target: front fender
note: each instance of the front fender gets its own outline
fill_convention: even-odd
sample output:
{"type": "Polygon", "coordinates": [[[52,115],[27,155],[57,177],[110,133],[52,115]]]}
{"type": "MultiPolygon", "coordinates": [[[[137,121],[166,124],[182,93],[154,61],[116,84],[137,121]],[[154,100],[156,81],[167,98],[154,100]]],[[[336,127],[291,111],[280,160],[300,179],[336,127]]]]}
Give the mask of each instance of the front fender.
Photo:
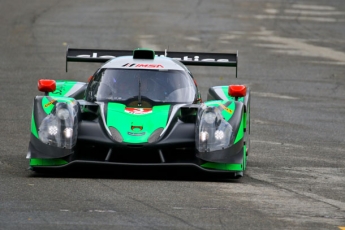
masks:
{"type": "Polygon", "coordinates": [[[78,125],[80,118],[79,104],[74,98],[42,96],[36,96],[34,99],[31,129],[31,138],[29,146],[30,158],[54,158],[63,157],[73,152],[73,149],[76,143],[78,130],[78,125]]]}
{"type": "Polygon", "coordinates": [[[196,147],[196,156],[200,159],[211,162],[222,163],[234,163],[234,157],[237,159],[244,152],[242,151],[244,144],[243,139],[245,126],[244,105],[242,102],[236,101],[213,101],[200,107],[198,114],[196,125],[195,139],[196,147]],[[214,123],[211,123],[212,119],[210,119],[211,115],[205,115],[208,113],[216,113],[214,123]]]}

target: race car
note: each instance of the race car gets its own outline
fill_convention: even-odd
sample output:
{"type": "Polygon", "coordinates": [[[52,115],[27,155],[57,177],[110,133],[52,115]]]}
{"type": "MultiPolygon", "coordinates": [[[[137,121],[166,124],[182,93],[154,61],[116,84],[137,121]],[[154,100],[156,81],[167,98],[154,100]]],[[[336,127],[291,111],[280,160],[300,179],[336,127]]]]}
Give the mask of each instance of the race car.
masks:
{"type": "Polygon", "coordinates": [[[104,64],[85,82],[61,80],[43,79],[38,80],[38,90],[45,93],[34,98],[31,125],[31,134],[27,156],[30,161],[30,170],[37,171],[67,169],[77,165],[91,166],[128,167],[193,167],[204,172],[225,174],[235,178],[243,177],[246,167],[250,141],[250,89],[244,85],[235,85],[215,86],[208,89],[207,100],[203,101],[195,80],[186,65],[203,66],[236,67],[237,78],[238,53],[211,53],[156,51],[140,48],[133,51],[125,50],[73,49],[68,48],[66,55],[66,73],[68,62],[98,62],[104,64]]]}

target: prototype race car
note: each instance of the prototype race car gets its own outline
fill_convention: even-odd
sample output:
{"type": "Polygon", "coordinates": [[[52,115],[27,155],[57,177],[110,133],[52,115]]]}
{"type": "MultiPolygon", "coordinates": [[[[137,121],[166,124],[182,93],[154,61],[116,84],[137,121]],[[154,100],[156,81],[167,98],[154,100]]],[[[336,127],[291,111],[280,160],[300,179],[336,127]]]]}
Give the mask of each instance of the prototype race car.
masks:
{"type": "Polygon", "coordinates": [[[124,50],[67,49],[66,60],[66,72],[68,62],[105,62],[86,83],[73,81],[42,79],[38,81],[38,89],[46,94],[34,98],[31,129],[31,135],[27,157],[30,161],[30,169],[36,171],[67,168],[77,165],[98,165],[115,167],[120,166],[180,166],[195,167],[205,172],[215,172],[238,178],[243,176],[246,166],[249,149],[250,117],[250,90],[244,85],[213,86],[209,89],[206,102],[202,101],[196,82],[185,65],[236,67],[236,78],[238,54],[214,53],[205,53],[154,51],[148,49],[124,50]]]}

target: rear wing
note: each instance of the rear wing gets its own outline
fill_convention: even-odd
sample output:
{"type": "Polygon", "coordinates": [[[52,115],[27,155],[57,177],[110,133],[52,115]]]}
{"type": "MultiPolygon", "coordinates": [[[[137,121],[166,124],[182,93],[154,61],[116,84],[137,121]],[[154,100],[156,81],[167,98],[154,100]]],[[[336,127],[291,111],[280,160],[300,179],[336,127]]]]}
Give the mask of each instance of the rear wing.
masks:
{"type": "MultiPolygon", "coordinates": [[[[238,52],[234,53],[210,53],[188,52],[179,52],[155,51],[155,56],[163,56],[171,58],[179,61],[185,65],[198,66],[209,66],[232,67],[236,67],[236,77],[237,79],[238,52]]],[[[90,49],[72,49],[68,48],[66,54],[66,73],[67,71],[67,62],[91,62],[104,63],[111,59],[122,56],[133,56],[133,50],[112,50],[90,49]]]]}

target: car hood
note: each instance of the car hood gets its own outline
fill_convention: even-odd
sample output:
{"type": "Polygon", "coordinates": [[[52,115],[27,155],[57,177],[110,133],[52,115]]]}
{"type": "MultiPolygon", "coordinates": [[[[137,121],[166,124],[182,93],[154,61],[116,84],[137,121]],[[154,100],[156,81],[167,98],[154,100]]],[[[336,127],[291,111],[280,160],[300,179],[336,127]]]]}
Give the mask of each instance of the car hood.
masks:
{"type": "Polygon", "coordinates": [[[123,139],[123,142],[136,144],[137,143],[146,143],[154,132],[157,131],[155,134],[166,127],[168,119],[170,109],[170,105],[163,105],[155,106],[151,108],[143,108],[127,107],[123,104],[119,103],[108,103],[106,110],[106,124],[108,128],[113,127],[119,132],[123,139]]]}

